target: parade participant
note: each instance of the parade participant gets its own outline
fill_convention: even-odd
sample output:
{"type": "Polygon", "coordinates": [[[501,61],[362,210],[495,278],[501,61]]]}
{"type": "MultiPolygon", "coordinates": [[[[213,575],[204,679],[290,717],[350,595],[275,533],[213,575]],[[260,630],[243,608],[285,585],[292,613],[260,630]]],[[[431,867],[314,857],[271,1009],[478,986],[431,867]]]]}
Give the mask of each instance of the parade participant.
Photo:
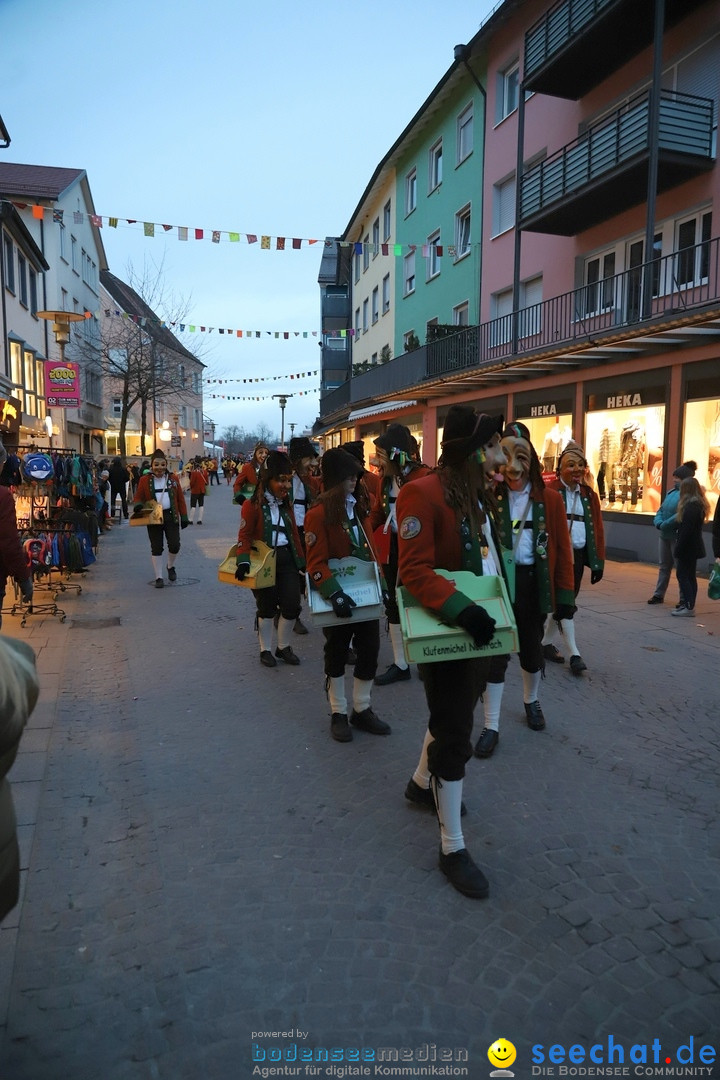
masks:
{"type": "Polygon", "coordinates": [[[251,497],[242,503],[237,546],[235,578],[242,581],[250,571],[250,553],[253,541],[261,540],[276,551],[276,581],[274,586],[253,590],[257,609],[257,625],[260,647],[260,662],[265,667],[277,667],[277,658],[290,665],[296,666],[301,662],[290,646],[289,637],[301,607],[301,574],[304,570],[305,561],[289,494],[292,483],[292,467],[289,457],[279,450],[267,454],[260,472],[259,481],[251,497]],[[278,608],[277,647],[272,655],[273,619],[278,608]]]}
{"type": "MultiPolygon", "coordinates": [[[[506,459],[502,467],[503,481],[496,486],[497,524],[502,547],[513,553],[515,579],[513,609],[517,625],[524,708],[528,727],[536,732],[545,728],[545,719],[538,697],[544,666],[542,638],[546,614],[554,611],[556,619],[571,620],[574,612],[572,554],[562,498],[557,492],[547,488],[543,482],[542,467],[526,426],[516,421],[505,428],[501,443],[506,459]]],[[[475,755],[484,759],[492,754],[499,740],[499,721],[508,655],[492,657],[486,690],[483,695],[485,724],[475,747],[475,755]]]]}
{"type": "Polygon", "coordinates": [[[391,727],[378,718],[371,707],[371,695],[379,651],[379,620],[359,621],[353,618],[354,601],[345,593],[328,563],[328,559],[352,556],[370,562],[376,557],[369,534],[369,500],[366,489],[357,483],[363,469],[357,460],[339,447],[327,450],[321,460],[323,491],[316,504],[307,511],[305,536],[307,548],[308,574],[311,586],[330,602],[338,619],[337,623],[324,628],[324,668],[331,715],[330,734],[338,742],[349,742],[352,738],[352,727],[377,735],[388,735],[391,727]],[[345,678],[345,667],[349,644],[354,636],[356,656],[353,680],[353,708],[349,720],[345,678]]]}
{"type": "MultiPolygon", "coordinates": [[[[320,479],[311,475],[310,468],[319,455],[308,437],[295,437],[290,440],[288,452],[293,468],[293,478],[291,496],[296,522],[302,545],[305,551],[304,534],[304,524],[307,511],[320,493],[320,479]]],[[[295,621],[294,632],[304,636],[308,631],[299,617],[295,621]]]]}
{"type": "MultiPolygon", "coordinates": [[[[489,514],[491,503],[486,473],[495,471],[503,457],[498,442],[504,418],[476,413],[470,405],[451,405],[446,418],[438,470],[402,487],[398,496],[399,575],[404,587],[420,604],[438,614],[443,622],[462,627],[480,647],[491,642],[496,624],[484,609],[458,590],[452,580],[437,575],[434,569],[469,570],[479,575],[503,572],[489,514]]],[[[489,883],[466,849],[461,826],[463,779],[467,762],[472,754],[471,736],[474,709],[486,680],[489,662],[485,656],[419,665],[430,715],[420,763],[405,793],[412,802],[423,802],[415,793],[431,787],[440,827],[439,867],[458,891],[472,898],[488,896],[489,883]]]]}
{"type": "Polygon", "coordinates": [[[163,514],[163,524],[147,525],[156,588],[163,588],[162,560],[165,538],[168,548],[167,571],[169,580],[174,582],[177,578],[175,564],[180,548],[180,530],[187,526],[188,520],[185,500],[179,477],[167,471],[167,461],[163,450],[154,450],[150,463],[150,472],[141,475],[135,495],[134,514],[142,512],[144,503],[154,500],[160,504],[163,514]]]}
{"type": "Polygon", "coordinates": [[[189,478],[190,504],[191,510],[189,524],[194,526],[197,507],[197,526],[202,525],[203,521],[205,492],[208,486],[208,475],[206,471],[201,465],[200,458],[196,457],[190,466],[189,478]]]}
{"type": "Polygon", "coordinates": [[[376,462],[380,475],[380,491],[373,504],[371,519],[371,529],[387,528],[389,533],[389,553],[383,567],[388,593],[386,612],[393,653],[393,661],[384,673],[376,677],[375,684],[382,686],[410,679],[411,675],[404,651],[396,595],[398,556],[398,537],[396,503],[399,492],[404,485],[427,475],[430,469],[416,459],[417,443],[406,426],[398,423],[391,423],[383,434],[374,440],[376,451],[376,462]]]}
{"type": "Polygon", "coordinates": [[[381,479],[378,473],[367,469],[366,465],[364,449],[364,444],[362,440],[350,441],[341,444],[341,448],[345,450],[358,460],[364,469],[361,478],[367,489],[370,497],[371,505],[380,497],[381,485],[381,479]]]}
{"type": "MultiPolygon", "coordinates": [[[[584,480],[587,468],[587,462],[582,448],[571,439],[562,451],[558,460],[557,479],[547,485],[561,494],[565,505],[569,534],[573,551],[575,599],[579,593],[585,565],[591,569],[591,584],[598,584],[603,578],[605,551],[604,529],[599,496],[584,480]]],[[[570,648],[570,671],[578,676],[588,668],[578,651],[575,634],[575,617],[564,622],[562,628],[555,619],[548,619],[543,640],[543,658],[562,664],[565,660],[554,643],[556,634],[561,630],[570,648]]]]}
{"type": "Polygon", "coordinates": [[[233,502],[240,505],[247,499],[251,497],[257,485],[260,470],[270,451],[266,443],[261,440],[256,443],[251,460],[243,465],[239,470],[233,484],[233,502]]]}

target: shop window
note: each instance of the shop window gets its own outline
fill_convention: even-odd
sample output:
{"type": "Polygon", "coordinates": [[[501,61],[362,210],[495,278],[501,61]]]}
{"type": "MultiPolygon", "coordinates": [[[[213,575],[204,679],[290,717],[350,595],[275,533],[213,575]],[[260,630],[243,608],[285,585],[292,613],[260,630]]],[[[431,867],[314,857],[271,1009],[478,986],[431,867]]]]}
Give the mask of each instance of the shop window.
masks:
{"type": "Polygon", "coordinates": [[[696,478],[704,488],[713,513],[720,496],[720,402],[717,396],[707,400],[688,402],[685,407],[682,461],[694,460],[697,464],[696,478]]]}
{"type": "Polygon", "coordinates": [[[663,405],[614,408],[588,412],[586,419],[585,452],[604,508],[617,511],[655,514],[662,500],[663,445],[664,441],[665,409],[663,405]]]}
{"type": "Polygon", "coordinates": [[[552,474],[556,472],[559,456],[566,445],[573,438],[572,415],[567,413],[537,416],[544,411],[541,406],[536,409],[527,408],[524,414],[520,408],[516,419],[527,426],[530,433],[531,441],[536,450],[545,474],[552,474]]]}
{"type": "Polygon", "coordinates": [[[10,341],[11,376],[14,388],[14,395],[19,399],[22,411],[25,411],[25,406],[22,350],[22,346],[18,342],[10,341]]]}

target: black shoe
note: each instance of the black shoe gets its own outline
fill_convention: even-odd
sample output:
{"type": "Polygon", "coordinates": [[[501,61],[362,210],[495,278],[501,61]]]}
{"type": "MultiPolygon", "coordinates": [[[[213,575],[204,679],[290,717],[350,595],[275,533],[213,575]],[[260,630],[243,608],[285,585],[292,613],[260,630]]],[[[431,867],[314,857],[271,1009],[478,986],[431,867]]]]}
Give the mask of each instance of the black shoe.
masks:
{"type": "Polygon", "coordinates": [[[350,722],[353,726],[370,733],[380,735],[387,735],[391,733],[391,726],[378,718],[371,708],[368,708],[359,713],[353,710],[350,718],[350,722]]]}
{"type": "Polygon", "coordinates": [[[351,666],[357,663],[357,655],[354,649],[349,648],[347,654],[345,662],[346,666],[351,666]]]}
{"type": "Polygon", "coordinates": [[[162,578],[157,578],[155,581],[155,589],[159,589],[164,587],[164,582],[162,578]]]}
{"type": "Polygon", "coordinates": [[[307,635],[309,632],[307,628],[298,617],[295,621],[294,625],[293,630],[296,634],[303,635],[307,635]]]}
{"type": "Polygon", "coordinates": [[[275,658],[270,651],[265,650],[260,652],[260,661],[262,665],[272,668],[277,666],[277,662],[275,658]]]}
{"type": "MultiPolygon", "coordinates": [[[[431,788],[422,788],[411,778],[406,787],[404,795],[407,800],[417,806],[435,812],[435,804],[431,788]]],[[[461,803],[461,817],[465,816],[467,812],[466,806],[463,800],[461,803]]]]}
{"type": "Polygon", "coordinates": [[[650,605],[655,605],[663,603],[663,597],[654,595],[646,602],[650,605]]]}
{"type": "Polygon", "coordinates": [[[570,669],[573,675],[580,676],[583,671],[587,670],[587,666],[579,655],[570,656],[570,669]]]}
{"type": "Polygon", "coordinates": [[[352,731],[349,725],[347,716],[343,714],[333,713],[331,719],[331,737],[335,740],[341,742],[347,742],[352,741],[353,736],[352,731]]]}
{"type": "Polygon", "coordinates": [[[477,758],[486,758],[491,756],[497,746],[499,739],[499,735],[497,731],[492,729],[484,728],[475,746],[474,753],[477,758]]]}
{"type": "Polygon", "coordinates": [[[548,644],[543,646],[543,655],[545,659],[553,663],[564,664],[565,659],[554,644],[548,644]]]}
{"type": "Polygon", "coordinates": [[[287,664],[294,666],[300,665],[300,660],[289,645],[282,649],[276,647],[275,656],[283,660],[287,664]]]}
{"type": "Polygon", "coordinates": [[[540,705],[538,701],[523,704],[525,710],[528,726],[533,730],[537,731],[545,729],[545,719],[540,705]]]}
{"type": "Polygon", "coordinates": [[[202,521],[198,521],[196,524],[199,526],[200,526],[204,523],[202,521]]]}
{"type": "Polygon", "coordinates": [[[168,567],[167,570],[169,580],[174,582],[177,578],[177,573],[175,567],[168,567]]]}
{"type": "Polygon", "coordinates": [[[194,526],[194,522],[192,521],[188,521],[188,526],[194,526]]]}
{"type": "Polygon", "coordinates": [[[439,862],[440,868],[454,888],[466,896],[473,898],[484,898],[488,896],[489,890],[489,884],[483,873],[476,865],[465,847],[459,851],[446,855],[440,851],[439,862]]]}
{"type": "Polygon", "coordinates": [[[377,676],[374,680],[374,684],[380,686],[388,685],[396,682],[409,680],[411,676],[410,668],[402,669],[398,667],[395,663],[392,663],[382,675],[377,676]]]}

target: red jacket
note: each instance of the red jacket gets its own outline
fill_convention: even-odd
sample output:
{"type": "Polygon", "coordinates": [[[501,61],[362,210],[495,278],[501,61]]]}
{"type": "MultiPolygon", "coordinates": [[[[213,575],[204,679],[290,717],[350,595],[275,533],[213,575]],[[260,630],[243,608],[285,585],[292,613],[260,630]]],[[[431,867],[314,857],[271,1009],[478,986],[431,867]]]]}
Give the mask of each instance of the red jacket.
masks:
{"type": "MultiPolygon", "coordinates": [[[[384,524],[388,516],[390,505],[389,499],[392,483],[390,479],[378,477],[378,492],[372,503],[371,516],[371,528],[374,529],[384,524]]],[[[424,464],[420,464],[411,469],[409,473],[402,478],[401,490],[410,483],[427,476],[432,470],[424,464]]]]}
{"type": "MultiPolygon", "coordinates": [[[[239,471],[233,483],[233,491],[236,496],[244,486],[254,489],[257,485],[258,481],[259,470],[253,462],[246,462],[239,471]]],[[[246,497],[250,497],[251,493],[246,493],[246,497]]]]}
{"type": "Polygon", "coordinates": [[[189,479],[189,487],[191,495],[201,495],[205,493],[207,487],[208,479],[203,469],[195,468],[190,472],[189,479]]]}
{"type": "Polygon", "coordinates": [[[343,558],[353,555],[366,561],[378,561],[369,527],[369,515],[361,521],[363,528],[359,545],[354,544],[348,531],[342,524],[328,525],[325,519],[325,506],[323,502],[319,502],[309,509],[305,518],[305,536],[307,568],[311,583],[326,599],[342,587],[328,565],[329,558],[343,558]]]}
{"type": "MultiPolygon", "coordinates": [[[[263,499],[261,503],[249,498],[242,505],[240,513],[240,523],[237,544],[237,556],[240,561],[249,561],[253,541],[261,540],[269,546],[275,546],[275,531],[272,525],[269,504],[263,499]]],[[[286,529],[290,545],[298,570],[304,569],[305,561],[301,543],[291,503],[288,500],[280,504],[281,513],[286,529]]]]}
{"type": "MultiPolygon", "coordinates": [[[[183,491],[178,476],[167,472],[168,482],[168,490],[173,518],[182,522],[187,522],[187,509],[183,491]]],[[[153,473],[147,473],[141,476],[136,489],[134,499],[134,507],[154,499],[153,486],[153,473]]]]}
{"type": "MultiPolygon", "coordinates": [[[[605,552],[605,545],[604,528],[599,497],[595,491],[586,484],[579,483],[580,493],[583,508],[586,531],[587,565],[592,569],[600,569],[604,568],[605,552]]],[[[559,478],[550,482],[545,486],[559,492],[566,503],[566,487],[559,478]]]]}
{"type": "Polygon", "coordinates": [[[8,576],[12,578],[19,584],[31,578],[31,571],[20,540],[18,535],[16,514],[14,497],[7,487],[0,487],[0,592],[4,591],[8,576]]]}

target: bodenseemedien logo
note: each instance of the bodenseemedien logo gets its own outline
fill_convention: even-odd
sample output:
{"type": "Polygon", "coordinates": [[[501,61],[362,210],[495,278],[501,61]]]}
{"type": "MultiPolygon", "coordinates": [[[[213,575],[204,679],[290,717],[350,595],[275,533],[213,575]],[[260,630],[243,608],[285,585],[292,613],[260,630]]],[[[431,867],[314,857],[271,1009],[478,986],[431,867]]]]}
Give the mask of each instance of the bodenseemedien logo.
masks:
{"type": "Polygon", "coordinates": [[[517,1056],[515,1047],[512,1042],[504,1038],[499,1038],[488,1048],[488,1058],[491,1064],[496,1067],[489,1073],[490,1077],[514,1077],[514,1073],[509,1070],[509,1066],[513,1064],[517,1056]]]}

